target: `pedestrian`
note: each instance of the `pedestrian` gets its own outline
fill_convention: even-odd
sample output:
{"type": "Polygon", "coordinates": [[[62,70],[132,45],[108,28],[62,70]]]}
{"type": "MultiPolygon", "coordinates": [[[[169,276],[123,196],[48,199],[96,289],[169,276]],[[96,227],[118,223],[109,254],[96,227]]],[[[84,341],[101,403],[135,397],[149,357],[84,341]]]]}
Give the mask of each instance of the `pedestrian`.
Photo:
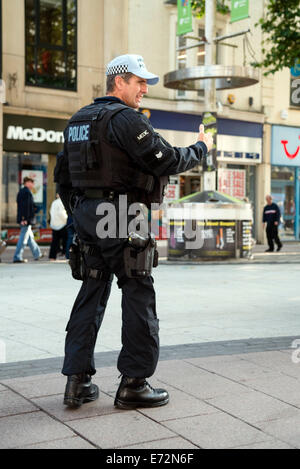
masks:
{"type": "Polygon", "coordinates": [[[59,252],[64,256],[66,255],[67,233],[67,220],[68,216],[63,204],[58,193],[57,193],[56,198],[52,203],[50,209],[50,226],[52,229],[52,240],[49,253],[49,258],[51,261],[55,261],[59,252]]]}
{"type": "Polygon", "coordinates": [[[32,192],[34,185],[34,180],[29,177],[24,177],[23,182],[23,188],[18,192],[17,199],[17,223],[20,224],[20,233],[13,260],[14,263],[23,263],[28,261],[22,258],[25,246],[28,245],[32,252],[32,254],[35,260],[39,260],[43,255],[37,243],[35,242],[32,227],[35,223],[35,216],[37,209],[34,203],[32,192]]]}
{"type": "Polygon", "coordinates": [[[277,204],[273,202],[271,195],[267,195],[266,198],[267,205],[264,207],[263,216],[263,223],[264,229],[266,226],[266,233],[269,247],[265,252],[274,252],[274,240],[277,246],[277,253],[282,249],[282,244],[279,238],[278,232],[278,228],[280,221],[281,214],[279,208],[277,204]]]}
{"type": "Polygon", "coordinates": [[[90,379],[96,372],[94,360],[94,348],[110,293],[113,273],[118,278],[118,285],[122,290],[122,346],[117,365],[122,377],[114,402],[118,408],[154,407],[168,404],[169,393],[163,389],[153,389],[146,379],[154,375],[159,355],[159,330],[153,281],[149,270],[137,267],[139,261],[144,264],[152,245],[148,237],[147,249],[129,247],[137,242],[142,244],[146,238],[139,237],[135,234],[127,239],[128,224],[125,235],[122,221],[126,218],[132,203],[138,202],[150,207],[153,202],[162,203],[163,192],[168,176],[186,171],[198,165],[212,147],[212,136],[204,133],[204,126],[200,126],[197,141],[189,147],[181,148],[173,147],[156,132],[145,115],[137,111],[141,104],[142,97],[148,92],[148,85],[155,85],[160,78],[148,71],[141,56],[127,54],[114,59],[107,65],[107,94],[80,110],[71,118],[65,131],[64,157],[59,158],[55,172],[55,179],[60,185],[60,193],[65,206],[69,209],[69,200],[74,200],[72,188],[80,194],[75,199],[73,215],[74,228],[81,242],[81,254],[84,260],[81,288],[75,301],[67,328],[64,363],[62,373],[67,376],[64,404],[70,407],[78,407],[83,403],[98,399],[98,388],[90,379]],[[105,228],[110,225],[111,231],[105,234],[105,228]],[[111,214],[111,218],[105,215],[112,207],[111,214]],[[67,186],[72,197],[67,196],[67,186]]]}

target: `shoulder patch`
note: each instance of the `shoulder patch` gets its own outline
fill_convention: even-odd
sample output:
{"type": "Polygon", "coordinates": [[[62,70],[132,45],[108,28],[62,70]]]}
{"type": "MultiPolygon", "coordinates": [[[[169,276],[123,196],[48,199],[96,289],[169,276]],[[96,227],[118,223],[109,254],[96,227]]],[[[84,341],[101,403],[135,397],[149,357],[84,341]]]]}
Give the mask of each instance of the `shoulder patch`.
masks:
{"type": "Polygon", "coordinates": [[[136,137],[136,139],[138,143],[142,143],[142,141],[146,138],[150,136],[150,131],[147,129],[146,128],[143,132],[139,133],[136,137]]]}

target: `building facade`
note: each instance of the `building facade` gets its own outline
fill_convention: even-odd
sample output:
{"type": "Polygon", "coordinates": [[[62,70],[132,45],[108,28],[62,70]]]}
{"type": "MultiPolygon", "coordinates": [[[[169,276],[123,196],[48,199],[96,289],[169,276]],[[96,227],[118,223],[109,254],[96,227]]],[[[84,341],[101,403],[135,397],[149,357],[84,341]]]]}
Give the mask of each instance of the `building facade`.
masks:
{"type": "Polygon", "coordinates": [[[3,134],[1,141],[3,148],[1,156],[0,173],[2,184],[0,205],[2,229],[16,226],[16,196],[25,175],[31,175],[35,180],[35,189],[34,198],[38,207],[37,222],[39,227],[46,228],[48,223],[50,203],[55,199],[55,185],[53,181],[53,171],[57,152],[61,150],[63,145],[63,131],[70,116],[79,108],[89,103],[96,97],[105,93],[105,63],[113,58],[115,54],[127,52],[127,3],[122,0],[111,2],[104,0],[2,0],[2,77],[6,86],[6,95],[1,114],[3,134]],[[115,27],[120,33],[112,38],[115,27]]]}
{"type": "MultiPolygon", "coordinates": [[[[62,132],[70,116],[80,107],[91,102],[94,97],[105,94],[105,66],[113,57],[125,53],[142,54],[148,68],[161,77],[159,84],[149,88],[149,93],[143,100],[143,110],[157,130],[174,146],[187,146],[195,140],[205,109],[204,92],[178,91],[164,88],[163,76],[172,70],[204,64],[205,51],[203,46],[189,49],[195,42],[194,37],[203,38],[206,19],[193,18],[193,33],[184,37],[176,35],[177,15],[176,0],[64,0],[2,0],[2,77],[6,86],[6,97],[0,117],[3,121],[3,154],[0,166],[0,178],[2,170],[1,215],[2,229],[15,225],[16,207],[15,199],[24,175],[31,174],[36,180],[35,200],[39,208],[38,219],[40,226],[47,227],[49,207],[55,196],[55,187],[52,177],[56,154],[62,147],[62,132]]],[[[272,193],[283,211],[282,235],[288,239],[299,239],[299,222],[300,198],[298,180],[298,167],[300,159],[299,140],[300,113],[299,109],[300,81],[296,70],[283,70],[268,78],[262,75],[258,84],[244,88],[217,92],[217,189],[237,197],[251,201],[254,212],[254,237],[260,242],[264,241],[261,219],[266,194],[272,193]]],[[[223,65],[248,65],[255,58],[261,59],[261,31],[253,26],[263,14],[266,2],[250,2],[249,18],[231,24],[229,16],[217,14],[216,27],[218,37],[251,29],[249,33],[218,43],[216,61],[223,65]]],[[[172,180],[170,198],[179,197],[203,189],[203,170],[199,167],[172,180]]]]}

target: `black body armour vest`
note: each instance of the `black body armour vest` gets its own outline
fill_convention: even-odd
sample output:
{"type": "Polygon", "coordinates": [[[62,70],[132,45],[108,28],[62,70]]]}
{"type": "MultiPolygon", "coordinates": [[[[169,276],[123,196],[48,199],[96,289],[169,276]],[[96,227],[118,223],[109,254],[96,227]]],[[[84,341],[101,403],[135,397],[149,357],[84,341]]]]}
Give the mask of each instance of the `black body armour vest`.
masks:
{"type": "Polygon", "coordinates": [[[108,122],[113,116],[128,107],[119,103],[113,103],[107,105],[91,104],[78,111],[70,120],[65,132],[65,139],[67,143],[69,166],[72,184],[74,188],[86,189],[90,188],[99,189],[109,189],[121,193],[133,193],[136,197],[136,201],[144,203],[149,206],[152,202],[162,203],[164,187],[167,182],[167,178],[157,179],[150,174],[146,174],[135,165],[126,152],[113,145],[106,139],[108,122]]]}

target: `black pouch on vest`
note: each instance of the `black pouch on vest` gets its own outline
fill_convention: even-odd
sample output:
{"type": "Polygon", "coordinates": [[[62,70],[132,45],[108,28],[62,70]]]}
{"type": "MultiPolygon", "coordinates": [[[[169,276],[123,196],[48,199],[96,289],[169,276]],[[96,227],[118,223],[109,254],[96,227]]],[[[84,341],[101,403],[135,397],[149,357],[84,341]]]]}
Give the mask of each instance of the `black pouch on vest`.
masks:
{"type": "Polygon", "coordinates": [[[154,235],[150,234],[147,239],[135,233],[130,233],[127,240],[127,245],[124,250],[124,264],[126,276],[129,278],[145,278],[150,276],[152,272],[152,268],[157,266],[158,262],[158,253],[156,249],[156,243],[154,235]]]}
{"type": "Polygon", "coordinates": [[[72,275],[73,278],[77,280],[83,280],[84,274],[83,275],[84,268],[84,264],[83,255],[80,247],[80,243],[78,238],[77,235],[75,235],[72,243],[69,250],[69,264],[71,269],[72,275]]]}

